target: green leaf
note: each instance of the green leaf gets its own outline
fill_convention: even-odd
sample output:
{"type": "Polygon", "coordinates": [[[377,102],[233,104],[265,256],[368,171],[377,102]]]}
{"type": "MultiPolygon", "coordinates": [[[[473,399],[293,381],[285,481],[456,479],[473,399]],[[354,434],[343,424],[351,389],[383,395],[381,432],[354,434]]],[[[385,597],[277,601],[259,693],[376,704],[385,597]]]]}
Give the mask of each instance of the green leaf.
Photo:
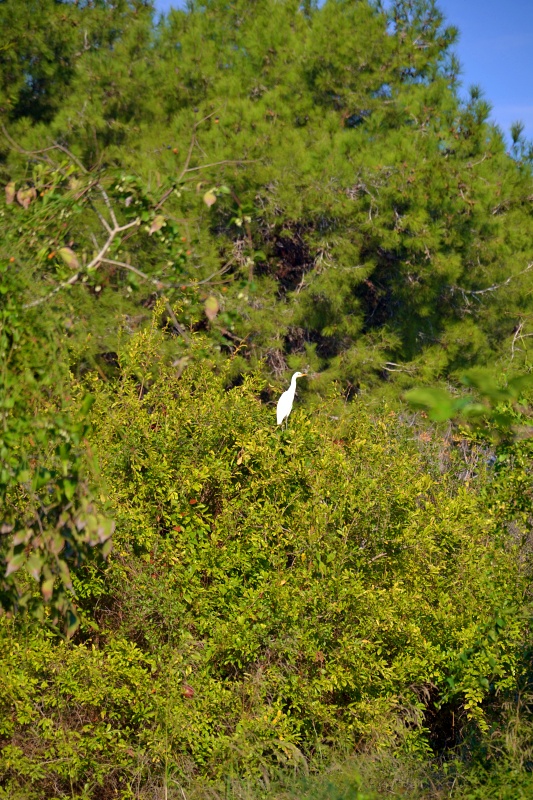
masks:
{"type": "Polygon", "coordinates": [[[51,600],[55,581],[54,576],[43,581],[41,585],[41,592],[44,600],[47,604],[51,600]]]}
{"type": "Polygon", "coordinates": [[[63,559],[59,559],[58,562],[59,569],[63,585],[72,590],[72,584],[71,580],[70,571],[67,563],[63,559]]]}
{"type": "Polygon", "coordinates": [[[213,321],[216,317],[220,309],[219,303],[216,297],[210,295],[205,301],[204,306],[204,310],[207,317],[209,321],[213,321]]]}
{"type": "Polygon", "coordinates": [[[80,409],[80,414],[83,418],[88,414],[95,402],[95,397],[91,394],[87,393],[84,397],[80,409]]]}
{"type": "Polygon", "coordinates": [[[157,215],[154,219],[149,230],[149,236],[156,232],[160,230],[166,223],[166,218],[162,215],[157,215]]]}
{"type": "Polygon", "coordinates": [[[215,203],[217,198],[215,193],[213,189],[211,189],[204,194],[203,199],[204,203],[209,207],[210,207],[215,203]]]}
{"type": "Polygon", "coordinates": [[[513,399],[517,399],[525,391],[533,387],[533,373],[522,375],[514,378],[507,384],[507,390],[513,399]]]}
{"type": "Polygon", "coordinates": [[[478,418],[486,415],[490,413],[489,409],[481,403],[477,402],[469,402],[461,407],[457,409],[462,411],[465,417],[478,418]]]}
{"type": "Polygon", "coordinates": [[[9,205],[13,203],[15,199],[16,193],[16,185],[14,181],[10,181],[5,187],[5,192],[6,204],[9,205]]]}
{"type": "Polygon", "coordinates": [[[70,638],[76,631],[79,626],[79,618],[71,607],[67,613],[67,621],[66,630],[67,638],[70,638]]]}
{"type": "Polygon", "coordinates": [[[76,481],[69,478],[64,478],[60,483],[62,490],[66,497],[68,501],[72,500],[76,489],[77,483],[76,481]]]}
{"type": "Polygon", "coordinates": [[[33,478],[33,487],[36,491],[40,489],[51,479],[51,474],[48,470],[40,468],[42,469],[37,470],[33,478]]]}
{"type": "Polygon", "coordinates": [[[108,538],[100,548],[100,552],[103,558],[105,559],[108,557],[112,550],[113,546],[113,542],[111,538],[108,538]]]}
{"type": "Polygon", "coordinates": [[[27,188],[18,190],[16,194],[16,198],[19,204],[26,210],[29,206],[31,202],[35,199],[37,195],[34,187],[29,187],[27,188]]]}
{"type": "Polygon", "coordinates": [[[77,256],[74,252],[70,247],[61,247],[57,252],[60,257],[66,265],[66,266],[75,271],[79,270],[80,266],[80,263],[77,256]]]}
{"type": "Polygon", "coordinates": [[[7,567],[5,573],[5,577],[7,577],[11,574],[19,570],[26,560],[26,556],[24,552],[22,552],[11,557],[7,562],[7,567]]]}
{"type": "Polygon", "coordinates": [[[39,579],[44,562],[44,558],[37,553],[32,553],[29,557],[26,564],[26,570],[35,580],[39,579]]]}
{"type": "Polygon", "coordinates": [[[476,389],[482,395],[496,401],[506,399],[506,392],[498,386],[493,376],[484,370],[471,370],[460,379],[465,385],[476,389]]]}
{"type": "Polygon", "coordinates": [[[437,388],[419,388],[408,391],[405,395],[406,399],[413,407],[425,410],[432,421],[444,421],[453,417],[455,412],[452,397],[444,390],[437,388]]]}

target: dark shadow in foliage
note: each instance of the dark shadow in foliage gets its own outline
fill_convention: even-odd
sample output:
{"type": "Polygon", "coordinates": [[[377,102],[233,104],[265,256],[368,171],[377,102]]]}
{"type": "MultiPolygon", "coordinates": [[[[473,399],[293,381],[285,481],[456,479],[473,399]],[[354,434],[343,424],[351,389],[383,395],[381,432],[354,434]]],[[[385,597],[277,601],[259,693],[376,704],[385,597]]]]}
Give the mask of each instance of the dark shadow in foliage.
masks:
{"type": "MultiPolygon", "coordinates": [[[[399,309],[399,302],[395,292],[394,281],[395,273],[398,274],[400,266],[400,259],[397,254],[377,248],[378,263],[376,267],[369,277],[359,283],[355,290],[356,297],[361,301],[364,315],[364,325],[363,332],[367,332],[373,328],[381,327],[394,318],[399,309]]],[[[363,257],[371,254],[363,253],[363,257]]]]}
{"type": "Polygon", "coordinates": [[[300,223],[286,223],[282,230],[276,231],[270,238],[267,233],[265,244],[269,245],[273,256],[270,264],[264,263],[258,264],[257,273],[273,275],[278,282],[280,295],[296,290],[301,283],[303,276],[313,268],[314,260],[309,247],[304,238],[305,226],[300,223]]]}
{"type": "Polygon", "coordinates": [[[323,335],[316,330],[311,330],[298,326],[290,326],[284,338],[284,350],[287,354],[304,353],[306,344],[316,344],[316,354],[325,359],[331,358],[339,354],[344,343],[339,337],[323,335]]]}
{"type": "Polygon", "coordinates": [[[432,686],[429,690],[429,698],[426,703],[424,715],[424,726],[429,730],[428,739],[434,754],[440,755],[458,745],[462,741],[466,719],[464,709],[460,702],[451,702],[442,704],[438,704],[439,692],[432,686]]]}

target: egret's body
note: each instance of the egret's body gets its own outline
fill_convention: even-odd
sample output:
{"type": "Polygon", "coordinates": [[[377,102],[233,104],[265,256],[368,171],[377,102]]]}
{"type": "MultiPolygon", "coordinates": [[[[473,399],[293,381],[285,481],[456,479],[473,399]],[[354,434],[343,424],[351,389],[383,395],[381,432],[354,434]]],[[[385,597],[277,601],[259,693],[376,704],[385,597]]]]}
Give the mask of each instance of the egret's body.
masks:
{"type": "Polygon", "coordinates": [[[277,403],[277,424],[281,425],[283,421],[287,419],[291,412],[296,390],[296,381],[298,377],[303,377],[306,373],[295,372],[292,377],[289,388],[282,394],[277,403]]]}

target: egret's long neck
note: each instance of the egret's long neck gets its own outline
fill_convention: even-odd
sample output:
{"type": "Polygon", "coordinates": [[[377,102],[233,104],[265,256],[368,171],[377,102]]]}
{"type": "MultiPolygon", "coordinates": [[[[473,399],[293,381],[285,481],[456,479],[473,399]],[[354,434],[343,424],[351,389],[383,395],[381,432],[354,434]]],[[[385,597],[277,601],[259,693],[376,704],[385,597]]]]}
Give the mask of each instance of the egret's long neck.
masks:
{"type": "Polygon", "coordinates": [[[294,393],[296,389],[296,385],[297,377],[296,375],[293,375],[291,380],[290,387],[290,388],[293,392],[294,393]]]}

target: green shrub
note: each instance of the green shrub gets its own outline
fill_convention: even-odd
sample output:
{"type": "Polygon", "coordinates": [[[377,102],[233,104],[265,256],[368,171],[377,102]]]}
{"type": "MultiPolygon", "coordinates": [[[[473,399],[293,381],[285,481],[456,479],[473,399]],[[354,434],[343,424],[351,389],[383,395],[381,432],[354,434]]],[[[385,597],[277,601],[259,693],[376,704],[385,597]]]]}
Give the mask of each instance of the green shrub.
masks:
{"type": "Polygon", "coordinates": [[[273,410],[260,402],[263,380],[253,375],[235,388],[198,357],[180,376],[158,356],[162,336],[156,317],[151,328],[136,337],[121,356],[121,381],[112,383],[93,380],[92,444],[101,472],[100,499],[115,516],[114,550],[106,567],[91,562],[76,573],[75,584],[83,624],[72,645],[55,640],[52,634],[2,620],[3,665],[2,709],[4,748],[0,765],[11,792],[33,789],[38,797],[91,797],[99,784],[101,797],[129,797],[136,787],[159,781],[262,779],[280,769],[313,770],[360,749],[394,747],[406,756],[424,760],[438,743],[438,728],[454,717],[453,737],[482,734],[493,723],[487,710],[494,695],[511,690],[516,683],[526,622],[520,612],[525,578],[496,514],[487,513],[486,496],[439,469],[438,449],[446,445],[405,424],[386,406],[372,416],[356,402],[342,421],[331,417],[327,400],[310,415],[296,405],[286,431],[276,428],[273,410]]]}

